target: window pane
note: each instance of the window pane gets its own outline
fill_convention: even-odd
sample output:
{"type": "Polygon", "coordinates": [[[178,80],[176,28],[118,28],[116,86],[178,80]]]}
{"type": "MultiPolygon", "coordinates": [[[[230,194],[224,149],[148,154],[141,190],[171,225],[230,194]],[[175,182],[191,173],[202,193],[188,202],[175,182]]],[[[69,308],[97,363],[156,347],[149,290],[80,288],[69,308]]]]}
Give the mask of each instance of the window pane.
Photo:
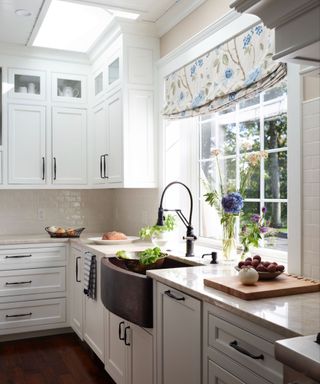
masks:
{"type": "Polygon", "coordinates": [[[285,80],[278,85],[266,91],[265,92],[264,97],[264,101],[272,100],[272,99],[286,95],[287,91],[287,83],[285,80]]]}
{"type": "Polygon", "coordinates": [[[211,160],[207,161],[201,162],[200,167],[200,178],[203,184],[209,187],[210,188],[216,188],[217,184],[217,177],[215,168],[214,163],[215,160],[211,160]]]}
{"type": "Polygon", "coordinates": [[[224,125],[220,125],[219,128],[219,138],[220,148],[223,148],[223,151],[225,155],[234,155],[236,152],[236,124],[226,124],[224,125]]]}
{"type": "Polygon", "coordinates": [[[257,96],[247,99],[244,100],[239,102],[240,109],[246,108],[254,105],[258,104],[260,100],[260,96],[258,94],[257,96]]]}
{"type": "Polygon", "coordinates": [[[265,160],[265,198],[280,199],[278,198],[287,199],[287,151],[280,151],[282,152],[268,153],[268,159],[265,160]]]}
{"type": "Polygon", "coordinates": [[[236,107],[235,109],[235,106],[234,106],[227,108],[219,112],[219,115],[222,115],[230,113],[235,111],[236,107]]]}
{"type": "Polygon", "coordinates": [[[282,115],[266,119],[264,123],[264,143],[265,149],[274,149],[288,146],[287,145],[287,115],[283,113],[282,115]]]}
{"type": "MultiPolygon", "coordinates": [[[[234,158],[228,159],[224,159],[220,158],[219,162],[223,184],[227,187],[228,190],[236,190],[236,159],[234,158]]],[[[212,158],[212,161],[201,162],[201,170],[200,170],[202,182],[209,187],[217,189],[220,188],[220,183],[218,170],[216,164],[216,160],[212,158]]]]}
{"type": "Polygon", "coordinates": [[[250,143],[251,145],[251,149],[255,151],[261,150],[260,149],[260,124],[259,120],[252,120],[254,121],[249,121],[241,122],[239,126],[240,130],[240,151],[242,152],[246,152],[249,150],[242,144],[246,143],[250,143]]]}
{"type": "Polygon", "coordinates": [[[254,214],[260,214],[260,203],[258,202],[249,202],[245,201],[244,204],[243,211],[242,209],[243,214],[240,215],[240,225],[242,226],[245,222],[249,221],[251,216],[254,214]]]}
{"type": "Polygon", "coordinates": [[[236,161],[235,157],[230,159],[224,159],[220,161],[220,166],[222,175],[222,179],[224,184],[227,188],[227,190],[236,190],[236,161]]]}
{"type": "Polygon", "coordinates": [[[215,133],[215,124],[214,120],[212,120],[201,124],[201,145],[200,149],[201,153],[201,159],[209,159],[211,156],[211,151],[212,149],[217,147],[216,138],[214,137],[215,133]]]}
{"type": "Polygon", "coordinates": [[[241,178],[240,183],[244,183],[246,188],[245,187],[244,198],[252,198],[259,199],[260,197],[260,168],[259,164],[252,168],[252,166],[248,164],[249,163],[242,158],[241,160],[240,167],[240,176],[241,178]],[[248,170],[250,170],[250,173],[248,173],[248,170]]]}
{"type": "Polygon", "coordinates": [[[265,247],[273,247],[277,249],[287,251],[288,247],[288,239],[287,216],[287,203],[281,202],[275,202],[273,203],[266,203],[265,206],[267,210],[266,213],[266,217],[270,222],[269,227],[274,228],[273,235],[265,237],[265,247]]]}

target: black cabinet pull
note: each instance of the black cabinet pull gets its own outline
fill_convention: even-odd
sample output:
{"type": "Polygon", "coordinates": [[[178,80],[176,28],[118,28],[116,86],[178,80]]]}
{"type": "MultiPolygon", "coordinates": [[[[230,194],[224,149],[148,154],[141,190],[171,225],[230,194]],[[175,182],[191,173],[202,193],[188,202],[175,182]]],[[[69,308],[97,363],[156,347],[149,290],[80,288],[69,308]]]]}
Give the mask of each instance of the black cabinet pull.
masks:
{"type": "Polygon", "coordinates": [[[16,255],[8,256],[10,255],[5,256],[6,259],[17,258],[25,258],[32,257],[32,254],[28,254],[30,255],[16,255]]]}
{"type": "Polygon", "coordinates": [[[57,167],[56,164],[56,157],[53,157],[53,180],[56,180],[57,167]]]}
{"type": "Polygon", "coordinates": [[[129,346],[131,345],[129,341],[128,340],[127,335],[128,337],[127,330],[130,329],[130,326],[126,326],[128,327],[125,327],[124,338],[125,345],[129,346]]]}
{"type": "Polygon", "coordinates": [[[81,281],[78,277],[78,272],[79,268],[78,263],[79,259],[81,259],[81,257],[79,256],[77,257],[76,258],[76,272],[75,270],[76,276],[76,282],[81,282],[81,281]]]}
{"type": "Polygon", "coordinates": [[[46,158],[42,157],[42,180],[45,180],[45,159],[46,158]]]}
{"type": "Polygon", "coordinates": [[[184,301],[185,299],[185,297],[181,296],[183,297],[178,297],[173,294],[172,294],[170,290],[168,290],[164,292],[167,296],[178,301],[184,301]]]}
{"type": "Polygon", "coordinates": [[[119,340],[120,340],[124,341],[125,339],[125,334],[123,334],[123,326],[125,323],[126,322],[122,321],[119,323],[118,332],[119,340]]]}
{"type": "Polygon", "coordinates": [[[242,347],[237,344],[239,343],[235,340],[231,342],[230,341],[229,345],[236,350],[241,353],[253,359],[259,359],[263,360],[264,359],[264,355],[262,354],[258,355],[254,355],[252,354],[248,351],[242,347]]]}
{"type": "Polygon", "coordinates": [[[16,285],[31,284],[32,282],[31,280],[29,281],[13,282],[6,282],[5,285],[7,286],[12,285],[16,285]]]}
{"type": "Polygon", "coordinates": [[[104,179],[103,178],[103,173],[102,175],[103,170],[102,161],[103,155],[101,155],[100,158],[100,178],[104,179]]]}
{"type": "Polygon", "coordinates": [[[5,315],[6,318],[12,318],[21,317],[30,316],[32,315],[31,311],[30,313],[17,314],[13,315],[5,315]]]}

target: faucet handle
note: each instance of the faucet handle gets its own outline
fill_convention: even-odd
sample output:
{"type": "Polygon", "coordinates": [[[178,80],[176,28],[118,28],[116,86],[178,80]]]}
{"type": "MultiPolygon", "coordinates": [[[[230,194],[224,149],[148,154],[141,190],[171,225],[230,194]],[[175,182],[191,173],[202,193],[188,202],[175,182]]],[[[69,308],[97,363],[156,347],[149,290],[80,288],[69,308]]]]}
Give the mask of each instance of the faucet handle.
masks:
{"type": "Polygon", "coordinates": [[[193,241],[197,240],[197,237],[194,235],[190,236],[183,236],[183,240],[189,240],[193,241]]]}
{"type": "Polygon", "coordinates": [[[212,251],[212,252],[207,254],[203,254],[202,257],[203,259],[206,256],[211,256],[212,259],[211,259],[210,263],[213,264],[218,264],[217,259],[217,253],[216,251],[212,251]]]}

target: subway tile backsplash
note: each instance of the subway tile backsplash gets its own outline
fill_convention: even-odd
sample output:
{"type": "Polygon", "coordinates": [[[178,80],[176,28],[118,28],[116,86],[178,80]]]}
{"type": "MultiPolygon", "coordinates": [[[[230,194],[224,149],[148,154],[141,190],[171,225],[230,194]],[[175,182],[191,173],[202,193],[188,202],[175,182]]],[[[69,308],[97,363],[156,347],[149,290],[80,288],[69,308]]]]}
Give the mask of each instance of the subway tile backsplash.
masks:
{"type": "Polygon", "coordinates": [[[112,226],[112,191],[108,190],[0,190],[0,235],[23,234],[38,234],[44,232],[44,226],[55,225],[81,227],[85,227],[87,233],[92,232],[99,232],[110,230],[112,226]]]}
{"type": "Polygon", "coordinates": [[[302,107],[303,121],[303,200],[302,198],[303,210],[302,239],[302,251],[303,255],[302,262],[302,271],[303,275],[317,279],[320,279],[320,186],[320,98],[304,102],[302,107]]]}

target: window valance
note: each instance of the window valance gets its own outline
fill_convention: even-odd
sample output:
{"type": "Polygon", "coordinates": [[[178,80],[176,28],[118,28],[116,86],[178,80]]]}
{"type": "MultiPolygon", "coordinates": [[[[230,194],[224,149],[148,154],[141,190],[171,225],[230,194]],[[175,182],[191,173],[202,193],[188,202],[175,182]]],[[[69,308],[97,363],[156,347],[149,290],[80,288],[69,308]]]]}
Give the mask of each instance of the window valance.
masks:
{"type": "Polygon", "coordinates": [[[272,60],[272,56],[274,52],[274,33],[262,24],[258,24],[205,54],[183,67],[167,76],[165,80],[165,105],[163,113],[165,118],[183,118],[217,111],[225,108],[241,99],[250,97],[274,85],[286,75],[286,65],[272,60]]]}

